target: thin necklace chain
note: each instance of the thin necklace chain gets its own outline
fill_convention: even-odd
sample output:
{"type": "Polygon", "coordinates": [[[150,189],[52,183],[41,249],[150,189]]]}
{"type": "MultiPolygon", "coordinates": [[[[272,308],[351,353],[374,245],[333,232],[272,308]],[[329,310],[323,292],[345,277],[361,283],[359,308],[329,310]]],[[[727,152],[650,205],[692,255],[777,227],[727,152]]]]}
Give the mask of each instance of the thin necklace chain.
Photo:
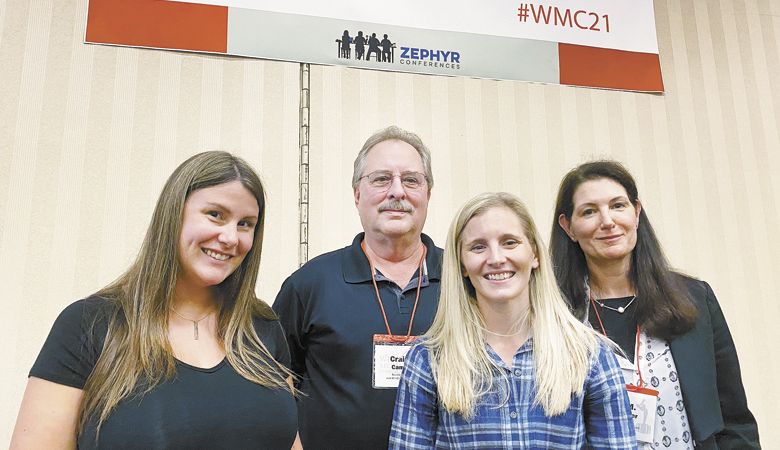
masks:
{"type": "Polygon", "coordinates": [[[513,333],[508,334],[504,334],[492,331],[486,328],[483,328],[484,331],[492,335],[498,336],[501,337],[513,337],[527,331],[527,330],[523,329],[513,333]]]}
{"type": "Polygon", "coordinates": [[[504,337],[513,337],[525,332],[530,332],[527,326],[529,321],[529,314],[527,311],[521,318],[521,319],[516,322],[515,326],[521,327],[518,331],[512,333],[506,334],[495,332],[490,330],[484,326],[480,326],[484,332],[495,336],[504,337]]]}
{"type": "Polygon", "coordinates": [[[617,312],[621,314],[623,314],[631,305],[635,300],[637,296],[635,294],[631,299],[625,306],[617,307],[617,308],[607,305],[600,300],[598,299],[595,300],[597,304],[603,308],[617,312]]]}
{"type": "Polygon", "coordinates": [[[193,327],[194,339],[197,340],[199,339],[199,335],[198,322],[202,321],[211,315],[214,311],[210,311],[200,318],[196,320],[187,317],[178,312],[172,305],[171,310],[178,316],[183,319],[189,321],[193,323],[193,327]]]}

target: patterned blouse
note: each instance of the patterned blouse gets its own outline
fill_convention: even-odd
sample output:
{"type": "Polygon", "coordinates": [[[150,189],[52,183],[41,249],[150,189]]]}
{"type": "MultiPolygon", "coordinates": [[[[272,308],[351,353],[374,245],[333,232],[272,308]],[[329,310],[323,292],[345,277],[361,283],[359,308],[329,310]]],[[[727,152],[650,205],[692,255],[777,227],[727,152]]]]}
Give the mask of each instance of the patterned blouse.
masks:
{"type": "MultiPolygon", "coordinates": [[[[639,359],[639,368],[642,373],[643,380],[649,387],[659,392],[655,413],[650,415],[649,419],[654,420],[653,435],[653,443],[639,441],[638,445],[640,450],[660,449],[677,450],[693,450],[694,445],[687,416],[674,360],[669,345],[665,340],[647,335],[643,330],[640,334],[640,344],[635,357],[639,359]]],[[[639,385],[639,376],[635,364],[618,355],[618,360],[623,372],[624,377],[630,384],[639,385]]]]}

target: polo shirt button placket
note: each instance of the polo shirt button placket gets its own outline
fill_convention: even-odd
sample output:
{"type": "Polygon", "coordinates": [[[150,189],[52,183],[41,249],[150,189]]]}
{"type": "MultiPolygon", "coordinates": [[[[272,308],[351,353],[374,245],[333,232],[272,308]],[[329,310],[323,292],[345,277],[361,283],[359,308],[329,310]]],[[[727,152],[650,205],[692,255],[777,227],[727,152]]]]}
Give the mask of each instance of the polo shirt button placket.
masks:
{"type": "Polygon", "coordinates": [[[515,377],[520,378],[521,376],[521,370],[519,369],[514,369],[513,373],[515,377]]]}
{"type": "Polygon", "coordinates": [[[516,411],[512,411],[510,412],[510,416],[512,419],[516,419],[518,416],[517,412],[516,411]]]}
{"type": "Polygon", "coordinates": [[[397,294],[397,301],[399,306],[399,310],[400,314],[407,314],[411,312],[405,302],[406,298],[406,297],[403,291],[399,291],[397,294]]]}

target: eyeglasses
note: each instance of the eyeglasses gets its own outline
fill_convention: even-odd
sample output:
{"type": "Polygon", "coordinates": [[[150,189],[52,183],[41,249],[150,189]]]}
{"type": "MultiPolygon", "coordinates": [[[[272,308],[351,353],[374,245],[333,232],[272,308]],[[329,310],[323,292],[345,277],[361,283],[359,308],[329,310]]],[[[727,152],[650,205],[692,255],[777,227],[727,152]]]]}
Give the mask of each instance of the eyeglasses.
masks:
{"type": "Polygon", "coordinates": [[[405,188],[412,190],[418,189],[424,186],[427,182],[427,176],[421,173],[410,171],[397,174],[387,170],[378,170],[369,174],[361,176],[360,179],[367,178],[369,184],[372,188],[381,189],[388,189],[394,178],[398,177],[405,188]]]}

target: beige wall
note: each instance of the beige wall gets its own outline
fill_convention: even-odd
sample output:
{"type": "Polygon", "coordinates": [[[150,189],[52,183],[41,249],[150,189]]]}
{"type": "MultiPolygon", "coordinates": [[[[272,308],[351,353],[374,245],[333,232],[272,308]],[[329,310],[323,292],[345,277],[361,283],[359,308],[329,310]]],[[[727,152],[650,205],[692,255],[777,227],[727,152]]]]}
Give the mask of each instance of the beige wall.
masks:
{"type": "MultiPolygon", "coordinates": [[[[349,187],[353,156],[369,133],[392,122],[418,132],[433,150],[435,183],[426,231],[441,244],[453,211],[470,196],[485,190],[508,190],[525,199],[543,230],[549,229],[556,186],[566,169],[592,156],[611,156],[627,163],[638,179],[641,197],[673,264],[710,282],[719,296],[740,353],[746,388],[766,448],[780,448],[780,430],[772,426],[780,417],[772,406],[780,402],[773,375],[780,372],[780,362],[772,356],[780,305],[775,299],[780,242],[772,237],[780,224],[780,83],[780,2],[767,0],[657,0],[655,7],[666,95],[658,96],[522,83],[410,75],[317,66],[311,68],[309,257],[347,244],[360,228],[349,187]]],[[[7,442],[29,368],[55,316],[64,305],[99,288],[121,272],[135,254],[157,194],[166,176],[186,155],[218,147],[238,153],[259,168],[270,192],[267,237],[258,293],[270,302],[284,277],[298,265],[298,64],[83,45],[86,0],[0,0],[0,283],[4,288],[0,333],[2,348],[0,442],[7,442]]]]}
{"type": "Polygon", "coordinates": [[[261,277],[257,292],[270,303],[284,278],[298,266],[297,244],[299,64],[87,45],[82,44],[87,1],[64,0],[0,1],[0,282],[3,287],[0,333],[2,351],[0,382],[0,447],[9,441],[28,371],[55,317],[66,304],[93,292],[120,274],[135,257],[161,186],[175,167],[190,155],[206,149],[225,149],[244,157],[260,171],[268,192],[268,211],[261,277]]]}

